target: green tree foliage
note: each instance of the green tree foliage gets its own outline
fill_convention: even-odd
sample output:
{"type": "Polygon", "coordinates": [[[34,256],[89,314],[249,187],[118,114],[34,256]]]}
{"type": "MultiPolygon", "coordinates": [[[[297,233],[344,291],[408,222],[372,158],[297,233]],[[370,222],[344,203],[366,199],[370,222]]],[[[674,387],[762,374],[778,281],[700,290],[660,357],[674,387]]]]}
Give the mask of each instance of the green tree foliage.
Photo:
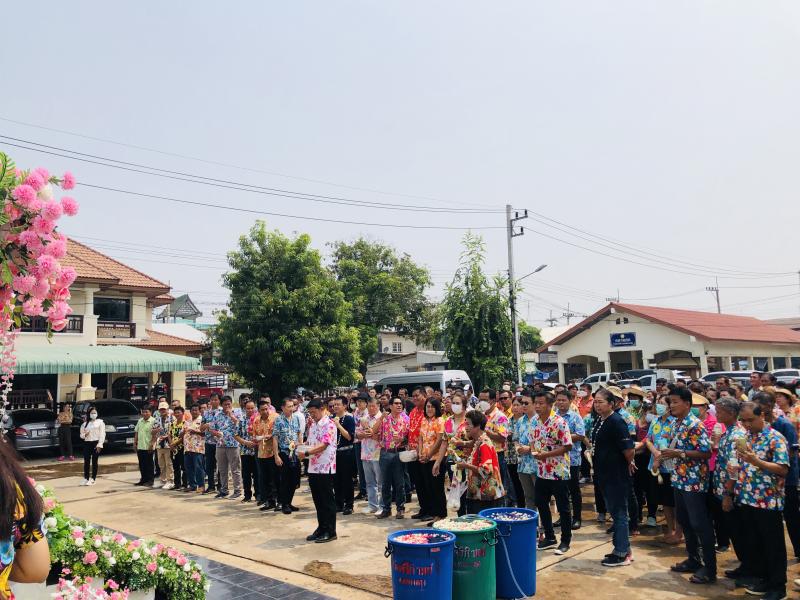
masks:
{"type": "Polygon", "coordinates": [[[335,386],[352,384],[357,380],[359,359],[359,330],[349,325],[350,307],[333,276],[322,264],[319,252],[309,248],[310,236],[303,234],[291,240],[277,231],[268,232],[263,222],[258,222],[247,235],[240,238],[239,249],[228,254],[230,270],[224,277],[224,284],[230,291],[229,312],[220,313],[215,339],[222,359],[255,388],[279,395],[290,393],[300,386],[318,390],[335,386]]]}
{"type": "Polygon", "coordinates": [[[543,344],[539,329],[526,323],[525,321],[518,321],[518,330],[520,338],[520,346],[521,352],[533,352],[543,344]]]}
{"type": "Polygon", "coordinates": [[[367,361],[378,351],[377,339],[379,330],[390,328],[402,335],[415,338],[419,341],[425,341],[430,335],[433,309],[423,292],[431,283],[427,269],[418,265],[406,254],[399,256],[393,247],[360,238],[351,243],[342,241],[332,244],[332,270],[351,306],[352,324],[359,329],[360,345],[360,371],[365,374],[367,361]]]}
{"type": "Polygon", "coordinates": [[[504,289],[507,281],[501,278],[489,279],[483,271],[484,251],[483,239],[468,232],[463,241],[464,246],[459,267],[452,282],[447,286],[445,298],[439,307],[440,326],[446,343],[446,350],[451,369],[463,369],[468,373],[477,389],[487,385],[496,385],[502,380],[513,376],[512,332],[507,295],[504,289]]]}

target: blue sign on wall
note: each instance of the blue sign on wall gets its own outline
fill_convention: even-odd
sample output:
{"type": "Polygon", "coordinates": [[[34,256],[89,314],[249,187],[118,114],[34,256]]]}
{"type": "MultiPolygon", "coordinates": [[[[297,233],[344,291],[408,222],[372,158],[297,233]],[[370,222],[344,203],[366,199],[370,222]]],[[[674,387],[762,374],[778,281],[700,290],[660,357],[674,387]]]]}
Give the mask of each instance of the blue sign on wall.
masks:
{"type": "Polygon", "coordinates": [[[610,339],[611,347],[629,347],[636,346],[636,334],[632,332],[627,333],[614,333],[610,334],[610,339]]]}

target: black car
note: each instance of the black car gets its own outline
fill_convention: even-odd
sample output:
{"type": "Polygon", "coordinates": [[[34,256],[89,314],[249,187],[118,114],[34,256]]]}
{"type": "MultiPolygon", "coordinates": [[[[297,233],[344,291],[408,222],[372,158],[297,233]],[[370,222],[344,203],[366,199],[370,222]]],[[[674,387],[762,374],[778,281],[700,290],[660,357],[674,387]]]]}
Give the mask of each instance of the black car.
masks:
{"type": "Polygon", "coordinates": [[[135,426],[140,416],[139,411],[135,405],[127,400],[111,399],[106,399],[93,402],[78,402],[73,410],[74,418],[72,428],[72,436],[74,444],[81,444],[80,433],[80,428],[90,407],[94,406],[97,410],[99,419],[103,420],[106,430],[106,439],[105,446],[133,448],[135,426]]]}
{"type": "Polygon", "coordinates": [[[159,397],[168,397],[168,386],[162,382],[154,383],[151,388],[147,377],[139,377],[127,376],[118,378],[113,382],[111,391],[112,398],[128,400],[133,403],[139,408],[150,401],[151,406],[159,397]],[[149,399],[148,397],[148,389],[150,386],[149,399]]]}
{"type": "Polygon", "coordinates": [[[5,434],[14,447],[19,451],[37,449],[53,449],[58,448],[58,427],[56,423],[56,414],[51,410],[36,408],[16,409],[8,411],[2,425],[5,434]]]}

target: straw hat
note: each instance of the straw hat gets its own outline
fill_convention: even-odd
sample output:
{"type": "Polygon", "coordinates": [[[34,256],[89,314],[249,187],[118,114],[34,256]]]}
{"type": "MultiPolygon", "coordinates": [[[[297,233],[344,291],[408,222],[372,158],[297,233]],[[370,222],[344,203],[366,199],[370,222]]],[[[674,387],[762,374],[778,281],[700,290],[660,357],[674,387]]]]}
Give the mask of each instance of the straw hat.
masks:
{"type": "Polygon", "coordinates": [[[628,395],[633,394],[642,398],[646,398],[646,392],[641,388],[637,385],[632,385],[625,389],[628,395]]]}
{"type": "Polygon", "coordinates": [[[607,386],[605,386],[605,389],[609,391],[614,397],[620,400],[623,400],[624,398],[622,391],[619,387],[611,385],[607,386]]]}
{"type": "Polygon", "coordinates": [[[785,388],[775,387],[773,393],[774,394],[781,394],[787,397],[792,402],[796,400],[796,396],[789,389],[785,388]]]}
{"type": "Polygon", "coordinates": [[[706,397],[696,393],[692,393],[692,406],[704,405],[708,405],[709,401],[706,397]]]}

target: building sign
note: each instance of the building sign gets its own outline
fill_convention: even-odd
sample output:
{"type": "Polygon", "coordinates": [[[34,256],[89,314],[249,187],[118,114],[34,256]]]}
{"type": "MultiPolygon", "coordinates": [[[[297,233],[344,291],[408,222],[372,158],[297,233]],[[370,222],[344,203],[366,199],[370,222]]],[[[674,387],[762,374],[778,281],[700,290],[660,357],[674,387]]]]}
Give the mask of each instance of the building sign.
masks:
{"type": "Polygon", "coordinates": [[[632,332],[626,333],[614,333],[610,334],[610,339],[611,347],[629,347],[636,346],[636,334],[632,332]]]}

